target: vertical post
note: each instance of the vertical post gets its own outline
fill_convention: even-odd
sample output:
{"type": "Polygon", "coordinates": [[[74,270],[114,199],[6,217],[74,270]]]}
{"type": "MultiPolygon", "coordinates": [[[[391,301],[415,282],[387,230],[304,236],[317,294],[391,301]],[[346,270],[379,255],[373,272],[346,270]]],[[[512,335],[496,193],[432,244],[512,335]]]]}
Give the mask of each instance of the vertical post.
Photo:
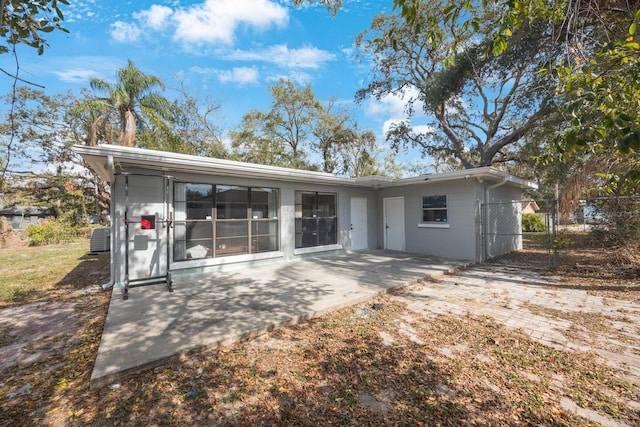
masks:
{"type": "Polygon", "coordinates": [[[489,232],[488,221],[488,203],[486,199],[485,201],[481,206],[481,211],[482,245],[482,260],[483,262],[487,261],[488,257],[489,249],[489,235],[488,230],[489,232]]]}
{"type": "Polygon", "coordinates": [[[171,206],[170,199],[170,177],[162,177],[165,182],[165,203],[164,203],[166,211],[165,217],[166,235],[166,262],[167,266],[166,279],[167,290],[170,292],[173,292],[171,271],[170,268],[171,244],[171,239],[170,230],[172,226],[172,217],[170,208],[171,206]]]}
{"type": "Polygon", "coordinates": [[[122,296],[123,300],[128,300],[129,276],[129,226],[128,209],[128,205],[129,189],[128,191],[129,178],[127,174],[125,174],[125,205],[124,214],[125,236],[125,281],[122,296]]]}
{"type": "Polygon", "coordinates": [[[552,219],[551,217],[552,224],[551,235],[552,239],[551,243],[552,247],[552,261],[551,268],[556,269],[559,267],[558,247],[557,242],[557,233],[558,211],[558,201],[557,197],[552,200],[552,219]]]}

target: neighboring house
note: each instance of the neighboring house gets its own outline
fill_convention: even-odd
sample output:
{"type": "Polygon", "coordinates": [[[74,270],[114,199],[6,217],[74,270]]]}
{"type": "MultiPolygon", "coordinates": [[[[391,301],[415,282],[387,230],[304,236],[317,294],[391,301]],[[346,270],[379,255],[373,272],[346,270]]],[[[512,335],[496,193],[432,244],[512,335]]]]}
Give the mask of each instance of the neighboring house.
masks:
{"type": "Polygon", "coordinates": [[[55,212],[50,208],[46,208],[17,205],[19,206],[5,207],[0,207],[0,217],[5,217],[14,230],[24,229],[30,225],[37,224],[39,220],[49,218],[55,216],[55,212]]]}
{"type": "Polygon", "coordinates": [[[111,184],[111,231],[112,281],[119,286],[130,281],[163,276],[168,268],[172,275],[208,273],[228,268],[344,251],[382,249],[479,262],[485,258],[521,249],[521,190],[535,188],[531,183],[492,168],[483,168],[399,179],[380,177],[347,178],[325,173],[290,169],[120,146],[103,145],[95,147],[79,146],[73,147],[101,177],[111,184]],[[514,226],[488,239],[482,228],[491,229],[490,221],[481,218],[481,205],[486,202],[509,202],[514,207],[504,210],[514,226]]]}
{"type": "Polygon", "coordinates": [[[523,201],[522,204],[522,214],[535,214],[538,210],[539,212],[540,208],[538,204],[534,200],[531,200],[527,201],[523,201]]]}

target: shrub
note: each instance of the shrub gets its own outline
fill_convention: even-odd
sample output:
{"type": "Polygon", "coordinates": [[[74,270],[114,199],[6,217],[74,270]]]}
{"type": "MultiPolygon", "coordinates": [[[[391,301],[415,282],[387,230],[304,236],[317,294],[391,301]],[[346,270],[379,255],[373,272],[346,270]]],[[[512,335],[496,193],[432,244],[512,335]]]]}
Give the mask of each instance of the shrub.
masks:
{"type": "Polygon", "coordinates": [[[52,219],[50,220],[42,220],[36,225],[31,225],[26,228],[26,232],[29,239],[29,246],[38,246],[58,243],[66,241],[70,241],[84,234],[84,229],[82,228],[52,219]]]}
{"type": "Polygon", "coordinates": [[[541,217],[537,215],[532,213],[522,214],[522,228],[524,232],[543,232],[546,230],[546,226],[544,222],[541,217]]]}

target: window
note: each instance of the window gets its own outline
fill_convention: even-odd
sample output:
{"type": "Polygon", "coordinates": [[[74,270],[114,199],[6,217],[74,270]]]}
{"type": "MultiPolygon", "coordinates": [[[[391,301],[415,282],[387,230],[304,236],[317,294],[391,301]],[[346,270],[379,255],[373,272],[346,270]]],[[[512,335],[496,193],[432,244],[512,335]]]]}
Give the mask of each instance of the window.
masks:
{"type": "Polygon", "coordinates": [[[175,220],[174,225],[174,261],[273,251],[278,251],[278,190],[269,188],[255,188],[206,184],[176,183],[174,193],[175,220]]]}
{"type": "Polygon", "coordinates": [[[295,194],[295,249],[336,244],[337,242],[337,197],[335,193],[329,193],[307,192],[297,191],[295,194]]]}
{"type": "Polygon", "coordinates": [[[435,196],[426,196],[422,197],[422,222],[429,223],[447,223],[447,199],[446,195],[439,195],[435,196]]]}

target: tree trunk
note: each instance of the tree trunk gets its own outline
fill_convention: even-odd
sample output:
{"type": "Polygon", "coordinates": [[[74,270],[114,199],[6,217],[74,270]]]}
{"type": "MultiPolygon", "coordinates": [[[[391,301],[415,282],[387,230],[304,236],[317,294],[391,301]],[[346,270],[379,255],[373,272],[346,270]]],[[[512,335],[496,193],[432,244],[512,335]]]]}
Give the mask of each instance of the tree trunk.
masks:
{"type": "Polygon", "coordinates": [[[135,146],[135,119],[133,114],[130,110],[126,110],[122,115],[120,145],[131,147],[135,146]]]}

